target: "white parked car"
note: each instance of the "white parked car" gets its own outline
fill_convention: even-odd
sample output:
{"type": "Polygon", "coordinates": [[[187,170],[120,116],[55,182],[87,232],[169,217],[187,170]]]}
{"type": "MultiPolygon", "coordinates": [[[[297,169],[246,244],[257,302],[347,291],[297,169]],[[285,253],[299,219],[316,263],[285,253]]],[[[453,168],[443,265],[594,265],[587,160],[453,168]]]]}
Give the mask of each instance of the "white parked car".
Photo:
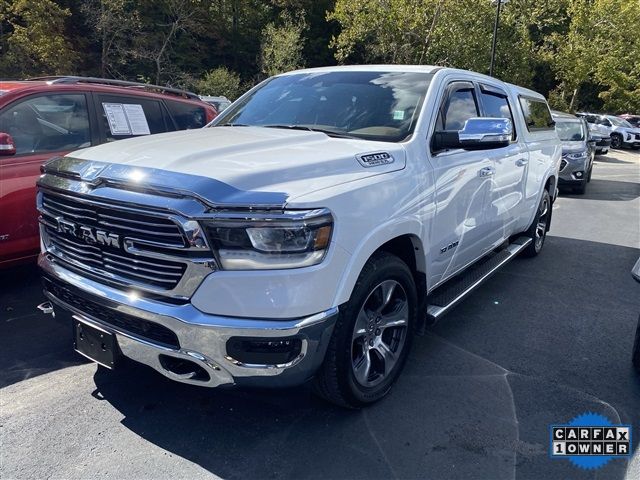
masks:
{"type": "Polygon", "coordinates": [[[600,126],[599,130],[606,129],[610,136],[611,140],[611,148],[640,148],[640,128],[635,127],[625,120],[619,117],[612,115],[604,115],[585,113],[576,114],[585,118],[589,124],[594,124],[600,126]]]}
{"type": "Polygon", "coordinates": [[[417,66],[354,66],[300,70],[270,78],[245,94],[205,129],[134,139],[82,150],[47,163],[39,183],[38,207],[41,213],[42,251],[40,258],[46,293],[59,317],[73,317],[75,349],[108,368],[117,367],[122,356],[144,363],[176,381],[211,387],[223,385],[280,386],[300,384],[314,377],[315,390],[330,401],[353,408],[379,400],[388,392],[404,366],[414,333],[440,317],[518,253],[534,256],[541,252],[550,223],[562,149],[545,99],[537,93],[480,74],[448,68],[417,66]]]}

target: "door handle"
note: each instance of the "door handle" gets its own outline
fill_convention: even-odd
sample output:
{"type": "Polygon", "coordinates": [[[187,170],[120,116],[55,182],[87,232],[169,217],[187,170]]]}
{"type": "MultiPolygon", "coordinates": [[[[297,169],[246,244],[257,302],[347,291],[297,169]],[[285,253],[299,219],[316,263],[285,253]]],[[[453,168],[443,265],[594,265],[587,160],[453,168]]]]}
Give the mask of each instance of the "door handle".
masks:
{"type": "Polygon", "coordinates": [[[485,167],[479,170],[479,176],[482,177],[488,177],[494,175],[495,171],[496,170],[492,167],[485,167]]]}
{"type": "Polygon", "coordinates": [[[516,160],[515,164],[520,167],[524,166],[528,164],[528,159],[523,158],[519,158],[521,159],[516,160]]]}

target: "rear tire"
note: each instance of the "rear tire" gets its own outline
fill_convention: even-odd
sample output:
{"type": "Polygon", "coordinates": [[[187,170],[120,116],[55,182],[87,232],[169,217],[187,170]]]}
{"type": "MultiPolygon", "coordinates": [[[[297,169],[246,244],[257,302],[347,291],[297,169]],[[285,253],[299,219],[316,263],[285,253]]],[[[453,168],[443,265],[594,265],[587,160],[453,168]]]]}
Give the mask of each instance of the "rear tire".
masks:
{"type": "Polygon", "coordinates": [[[339,313],[324,361],[314,380],[314,389],[317,394],[330,402],[346,408],[358,408],[378,401],[388,393],[401,372],[410,349],[418,304],[414,278],[408,266],[396,256],[385,252],[378,252],[365,264],[349,300],[339,313]]]}
{"type": "Polygon", "coordinates": [[[552,207],[549,192],[545,189],[542,196],[536,215],[533,222],[524,235],[532,239],[532,241],[523,251],[523,255],[529,257],[536,257],[541,251],[545,241],[548,228],[551,218],[552,207]]]}

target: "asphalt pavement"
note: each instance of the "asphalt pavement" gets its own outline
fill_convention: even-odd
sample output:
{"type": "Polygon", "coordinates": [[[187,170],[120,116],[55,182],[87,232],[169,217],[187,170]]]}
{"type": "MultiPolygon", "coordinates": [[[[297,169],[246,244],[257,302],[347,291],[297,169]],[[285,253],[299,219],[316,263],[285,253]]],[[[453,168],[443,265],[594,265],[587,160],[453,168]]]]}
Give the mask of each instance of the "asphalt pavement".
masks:
{"type": "Polygon", "coordinates": [[[628,462],[616,458],[600,470],[582,470],[566,460],[549,459],[549,425],[566,423],[586,411],[602,414],[614,422],[633,425],[636,448],[640,437],[640,375],[633,372],[630,360],[633,336],[640,311],[640,286],[629,273],[640,252],[640,152],[614,151],[597,159],[586,195],[563,194],[554,206],[553,227],[540,257],[513,261],[415,342],[404,373],[388,398],[361,411],[346,411],[317,400],[306,387],[286,390],[212,390],[174,383],[146,367],[131,363],[117,372],[103,371],[71,351],[70,329],[35,310],[42,299],[37,271],[29,266],[0,273],[0,479],[84,478],[187,479],[220,477],[234,479],[324,478],[537,479],[640,479],[640,453],[628,462]]]}

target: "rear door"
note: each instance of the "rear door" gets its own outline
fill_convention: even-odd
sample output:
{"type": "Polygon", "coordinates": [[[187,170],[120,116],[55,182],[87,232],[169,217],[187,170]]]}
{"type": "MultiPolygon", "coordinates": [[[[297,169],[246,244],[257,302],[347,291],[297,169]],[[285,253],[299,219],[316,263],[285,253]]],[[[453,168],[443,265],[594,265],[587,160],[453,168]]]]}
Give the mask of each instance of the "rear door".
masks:
{"type": "Polygon", "coordinates": [[[101,138],[101,143],[140,136],[168,132],[176,129],[162,101],[151,98],[140,96],[98,93],[94,91],[95,106],[101,138]]]}
{"type": "Polygon", "coordinates": [[[529,156],[527,147],[516,127],[513,114],[514,108],[510,101],[507,93],[499,85],[483,82],[478,84],[478,91],[483,117],[506,118],[512,122],[514,131],[510,145],[506,147],[484,151],[491,158],[494,170],[491,181],[490,197],[486,214],[488,224],[487,228],[488,242],[491,248],[499,244],[505,239],[514,234],[520,218],[524,212],[524,191],[528,170],[529,156]]]}
{"type": "Polygon", "coordinates": [[[0,263],[36,254],[39,247],[39,237],[35,199],[35,183],[40,174],[40,166],[51,157],[62,155],[76,149],[90,146],[92,142],[87,96],[83,93],[59,93],[34,95],[16,100],[0,110],[0,131],[12,135],[16,149],[16,154],[11,156],[0,156],[0,263]]]}

